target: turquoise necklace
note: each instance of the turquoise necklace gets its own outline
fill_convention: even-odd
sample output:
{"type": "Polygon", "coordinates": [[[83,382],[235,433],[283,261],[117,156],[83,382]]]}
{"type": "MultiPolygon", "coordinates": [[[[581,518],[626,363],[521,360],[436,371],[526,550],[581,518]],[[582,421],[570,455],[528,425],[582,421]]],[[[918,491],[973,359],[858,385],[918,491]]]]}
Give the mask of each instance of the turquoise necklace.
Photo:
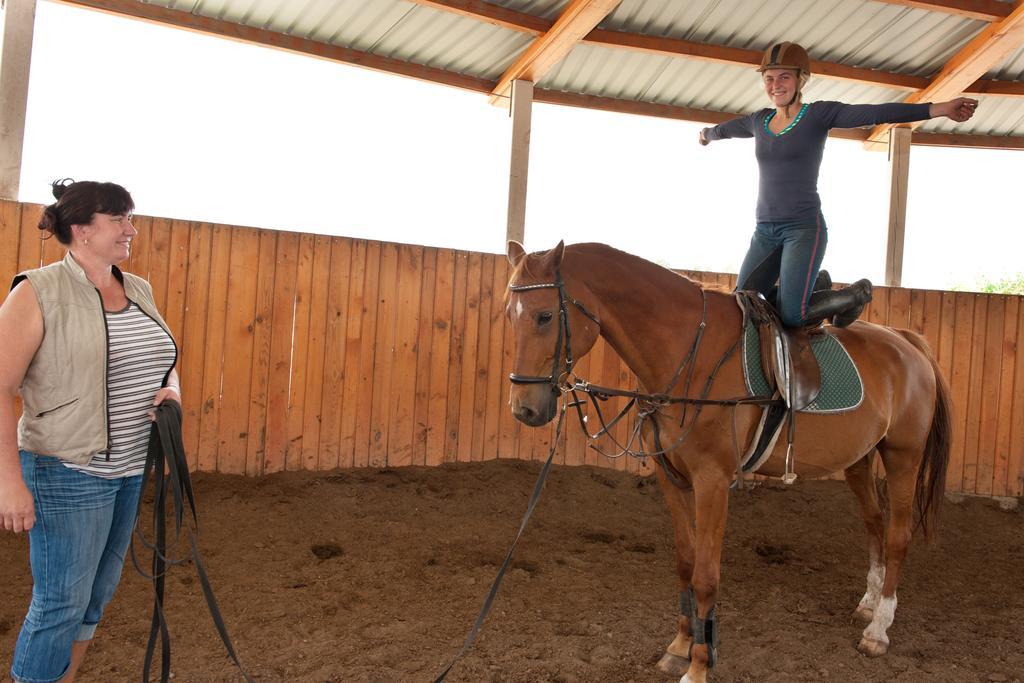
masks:
{"type": "Polygon", "coordinates": [[[803,117],[809,105],[805,103],[801,107],[798,113],[792,122],[785,128],[777,134],[771,131],[769,127],[769,123],[774,117],[777,111],[773,111],[764,119],[764,130],[768,135],[777,137],[783,135],[792,129],[803,117]]]}

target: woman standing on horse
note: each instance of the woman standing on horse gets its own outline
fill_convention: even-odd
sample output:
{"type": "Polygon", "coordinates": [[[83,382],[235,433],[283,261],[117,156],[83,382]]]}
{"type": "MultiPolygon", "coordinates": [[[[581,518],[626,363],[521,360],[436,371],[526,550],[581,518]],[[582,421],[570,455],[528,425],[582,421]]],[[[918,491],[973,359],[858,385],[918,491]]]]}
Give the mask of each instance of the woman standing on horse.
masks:
{"type": "Polygon", "coordinates": [[[133,199],[121,185],[87,181],[52,184],[56,202],[46,207],[38,224],[68,249],[63,261],[19,274],[0,310],[0,336],[5,346],[0,358],[0,529],[29,533],[29,555],[33,580],[32,599],[13,653],[11,673],[14,680],[36,683],[73,681],[105,608],[117,586],[136,517],[153,408],[166,400],[181,401],[174,365],[178,354],[171,333],[157,310],[149,282],[117,268],[127,258],[136,230],[132,223],[133,199]],[[16,421],[14,396],[20,393],[23,403],[21,421],[16,421]]]}
{"type": "Polygon", "coordinates": [[[784,325],[796,327],[832,317],[832,323],[843,327],[855,320],[871,297],[871,283],[865,278],[842,290],[820,292],[811,296],[827,245],[827,231],[816,183],[829,130],[833,128],[851,128],[889,123],[904,123],[944,116],[961,123],[973,116],[978,100],[960,97],[943,103],[858,105],[829,101],[804,103],[801,92],[811,74],[809,56],[802,46],[787,41],[768,48],[759,67],[765,91],[773,107],[700,131],[700,145],[726,138],[755,138],[755,151],[759,167],[759,191],[756,214],[757,225],[737,279],[737,289],[755,290],[767,295],[778,281],[777,303],[784,325]]]}

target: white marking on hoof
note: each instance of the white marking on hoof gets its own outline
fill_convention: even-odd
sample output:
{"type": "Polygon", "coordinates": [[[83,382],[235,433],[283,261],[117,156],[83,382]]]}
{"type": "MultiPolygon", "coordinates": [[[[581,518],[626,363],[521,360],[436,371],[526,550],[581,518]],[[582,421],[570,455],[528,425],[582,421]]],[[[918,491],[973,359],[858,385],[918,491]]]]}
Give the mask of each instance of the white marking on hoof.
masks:
{"type": "Polygon", "coordinates": [[[689,672],[680,679],[679,683],[706,683],[706,676],[695,677],[691,677],[689,672]]]}
{"type": "Polygon", "coordinates": [[[891,598],[881,597],[874,612],[874,618],[864,631],[863,636],[858,648],[862,652],[870,656],[880,656],[887,652],[889,644],[887,630],[893,622],[897,601],[895,593],[891,598]]]}

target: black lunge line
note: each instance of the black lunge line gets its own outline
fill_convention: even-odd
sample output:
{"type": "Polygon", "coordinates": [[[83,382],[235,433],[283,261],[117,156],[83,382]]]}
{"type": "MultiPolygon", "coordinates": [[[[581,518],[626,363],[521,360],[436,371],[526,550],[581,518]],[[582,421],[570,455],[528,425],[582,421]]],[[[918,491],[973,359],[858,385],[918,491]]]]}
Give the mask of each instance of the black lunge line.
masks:
{"type": "Polygon", "coordinates": [[[441,683],[457,662],[469,649],[474,641],[491,607],[504,575],[510,563],[519,540],[538,501],[555,453],[558,446],[558,442],[567,406],[564,400],[561,407],[553,441],[548,457],[540,472],[531,497],[517,533],[487,595],[482,608],[462,647],[445,669],[434,679],[434,683],[441,683]]]}
{"type": "Polygon", "coordinates": [[[254,683],[242,667],[236,654],[214,595],[197,545],[198,521],[194,496],[181,434],[181,406],[176,402],[168,399],[155,408],[155,421],[151,430],[147,458],[142,477],[142,491],[145,491],[151,472],[154,479],[154,504],[153,513],[154,535],[153,543],[148,542],[138,525],[144,497],[140,496],[131,548],[132,561],[137,571],[154,582],[154,606],[150,633],[145,656],[142,681],[148,682],[158,634],[161,642],[161,683],[167,683],[170,677],[171,652],[169,631],[164,614],[164,585],[167,568],[193,560],[213,622],[230,657],[247,683],[254,683]],[[175,541],[180,541],[183,526],[187,530],[192,557],[174,560],[167,555],[166,503],[169,490],[173,497],[175,541]],[[148,574],[140,565],[136,555],[134,542],[137,537],[147,549],[153,551],[152,574],[148,574]],[[186,501],[191,512],[192,527],[184,523],[186,501]]]}

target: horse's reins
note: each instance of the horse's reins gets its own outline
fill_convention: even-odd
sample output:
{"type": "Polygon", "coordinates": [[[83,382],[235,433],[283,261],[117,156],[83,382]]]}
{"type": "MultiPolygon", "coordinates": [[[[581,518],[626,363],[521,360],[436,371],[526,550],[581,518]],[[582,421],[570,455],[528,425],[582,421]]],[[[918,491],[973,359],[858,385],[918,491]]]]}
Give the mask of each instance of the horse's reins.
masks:
{"type": "Polygon", "coordinates": [[[701,288],[702,314],[691,344],[664,391],[656,394],[599,386],[579,378],[574,375],[568,307],[569,301],[600,327],[601,321],[579,301],[568,294],[560,270],[556,269],[554,282],[509,286],[510,293],[545,289],[558,290],[560,320],[550,376],[534,376],[511,373],[508,377],[513,384],[550,384],[555,391],[572,393],[574,400],[570,405],[575,408],[584,433],[591,442],[606,434],[620,451],[614,454],[606,453],[592,443],[588,445],[602,455],[614,458],[626,454],[639,458],[654,457],[677,485],[681,474],[664,456],[681,445],[688,436],[705,405],[712,405],[736,407],[740,405],[766,405],[777,403],[779,399],[768,397],[738,397],[726,399],[711,399],[707,398],[719,370],[738,348],[739,339],[727,349],[715,365],[698,397],[688,396],[696,363],[696,359],[706,327],[707,303],[706,292],[701,288]],[[657,421],[652,419],[655,435],[655,451],[644,450],[641,430],[644,420],[651,418],[665,407],[677,404],[684,406],[679,427],[686,425],[688,406],[694,406],[693,416],[681,436],[666,448],[661,446],[657,421]],[[624,447],[609,432],[634,406],[638,408],[636,425],[624,447]],[[596,434],[590,434],[582,408],[584,402],[578,398],[577,392],[582,392],[591,397],[601,428],[596,434]],[[606,421],[598,403],[612,397],[629,398],[628,402],[611,421],[606,421]],[[682,396],[672,396],[671,392],[685,372],[682,396]],[[564,374],[559,372],[559,359],[562,354],[566,358],[564,374]],[[633,449],[632,444],[640,438],[640,450],[633,449]],[[563,383],[562,377],[573,380],[571,384],[563,383]]]}

